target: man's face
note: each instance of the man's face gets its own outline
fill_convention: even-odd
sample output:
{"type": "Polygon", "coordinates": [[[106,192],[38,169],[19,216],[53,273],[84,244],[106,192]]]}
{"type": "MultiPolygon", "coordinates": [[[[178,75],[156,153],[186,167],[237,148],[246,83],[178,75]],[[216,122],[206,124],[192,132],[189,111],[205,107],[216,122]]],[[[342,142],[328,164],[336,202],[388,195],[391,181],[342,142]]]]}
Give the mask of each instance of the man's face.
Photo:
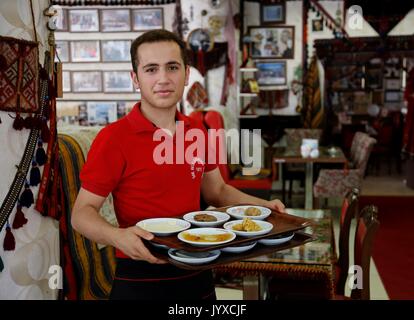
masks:
{"type": "Polygon", "coordinates": [[[144,43],[138,47],[138,59],[139,63],[137,67],[137,74],[130,72],[135,86],[141,90],[141,101],[148,103],[151,107],[158,108],[166,108],[175,107],[177,102],[181,100],[183,94],[184,86],[188,84],[189,68],[184,66],[179,47],[175,42],[163,41],[164,42],[144,43]]]}

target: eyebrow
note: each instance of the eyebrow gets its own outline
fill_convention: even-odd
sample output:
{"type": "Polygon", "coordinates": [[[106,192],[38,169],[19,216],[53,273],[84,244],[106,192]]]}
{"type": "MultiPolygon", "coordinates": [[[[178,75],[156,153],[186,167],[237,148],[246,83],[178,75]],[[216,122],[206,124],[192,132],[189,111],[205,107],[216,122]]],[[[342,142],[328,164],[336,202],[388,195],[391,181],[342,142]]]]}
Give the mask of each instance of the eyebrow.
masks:
{"type": "MultiPolygon", "coordinates": [[[[159,64],[155,63],[150,63],[142,67],[144,68],[155,67],[159,66],[159,64]]],[[[181,63],[177,61],[170,61],[165,64],[167,65],[181,65],[181,63]]]]}

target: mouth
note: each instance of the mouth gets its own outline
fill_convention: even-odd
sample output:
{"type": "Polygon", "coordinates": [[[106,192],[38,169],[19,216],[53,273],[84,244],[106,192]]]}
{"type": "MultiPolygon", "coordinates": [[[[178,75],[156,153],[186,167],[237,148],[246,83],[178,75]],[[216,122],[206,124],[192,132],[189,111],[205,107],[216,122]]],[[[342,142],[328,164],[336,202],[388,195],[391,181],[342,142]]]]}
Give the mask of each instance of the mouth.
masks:
{"type": "Polygon", "coordinates": [[[156,94],[162,97],[166,97],[170,95],[175,91],[171,90],[158,90],[154,92],[156,93],[154,94],[156,94]]]}

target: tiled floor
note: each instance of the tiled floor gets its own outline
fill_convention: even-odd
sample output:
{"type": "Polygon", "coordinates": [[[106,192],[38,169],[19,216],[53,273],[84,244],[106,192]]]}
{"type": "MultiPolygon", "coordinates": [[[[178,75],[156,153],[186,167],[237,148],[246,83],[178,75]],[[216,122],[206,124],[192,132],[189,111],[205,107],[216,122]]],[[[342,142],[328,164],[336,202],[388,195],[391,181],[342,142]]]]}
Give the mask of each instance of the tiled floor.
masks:
{"type": "MultiPolygon", "coordinates": [[[[380,172],[380,175],[369,175],[363,180],[361,195],[387,195],[389,196],[400,195],[414,196],[414,189],[408,188],[405,183],[404,169],[401,174],[394,173],[388,176],[388,172],[380,172]]],[[[371,300],[386,300],[388,297],[375,265],[375,262],[371,259],[370,281],[371,289],[371,300]]],[[[333,212],[335,236],[336,240],[336,245],[338,246],[340,203],[340,199],[333,199],[329,201],[328,206],[333,212]]],[[[229,299],[236,300],[241,300],[243,299],[241,290],[221,288],[216,288],[217,298],[220,300],[225,300],[229,299]]],[[[303,192],[298,193],[293,195],[291,206],[294,207],[299,207],[303,206],[303,192]]],[[[351,236],[350,249],[350,264],[352,264],[353,256],[353,240],[351,236]]],[[[355,221],[351,227],[351,234],[355,234],[355,221]]],[[[347,288],[345,294],[349,296],[350,290],[351,289],[347,288]]],[[[280,195],[277,194],[274,196],[280,198],[280,195]]]]}

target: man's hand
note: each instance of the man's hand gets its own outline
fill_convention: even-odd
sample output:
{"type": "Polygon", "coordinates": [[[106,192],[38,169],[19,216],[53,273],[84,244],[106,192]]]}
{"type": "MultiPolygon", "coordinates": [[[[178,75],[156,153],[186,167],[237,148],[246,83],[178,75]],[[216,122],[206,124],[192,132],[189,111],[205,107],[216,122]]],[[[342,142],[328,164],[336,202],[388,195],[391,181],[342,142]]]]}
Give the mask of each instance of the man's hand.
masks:
{"type": "Polygon", "coordinates": [[[116,233],[114,241],[115,247],[117,248],[134,260],[144,260],[154,264],[163,264],[168,263],[168,261],[157,258],[151,254],[144,244],[141,239],[142,238],[146,240],[153,240],[153,234],[137,226],[133,226],[128,228],[119,228],[116,233]]]}
{"type": "Polygon", "coordinates": [[[264,205],[264,206],[270,209],[280,212],[285,213],[285,206],[280,200],[276,199],[273,199],[275,200],[267,201],[264,205]]]}

